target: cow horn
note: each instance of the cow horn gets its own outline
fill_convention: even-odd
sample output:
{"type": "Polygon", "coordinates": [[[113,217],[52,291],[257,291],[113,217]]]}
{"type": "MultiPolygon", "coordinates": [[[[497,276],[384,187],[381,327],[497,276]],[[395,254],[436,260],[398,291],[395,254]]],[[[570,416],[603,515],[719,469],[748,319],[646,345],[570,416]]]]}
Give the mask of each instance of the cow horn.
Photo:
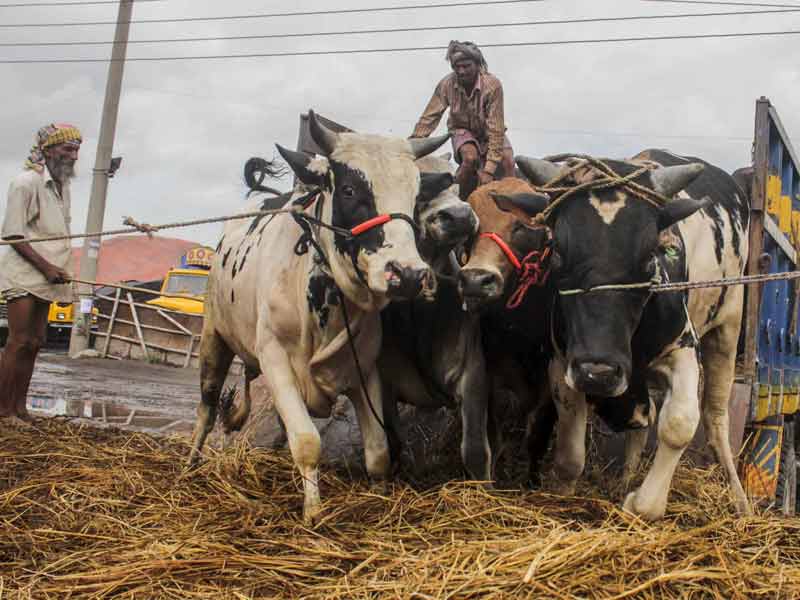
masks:
{"type": "Polygon", "coordinates": [[[654,190],[667,197],[671,197],[681,191],[693,181],[705,168],[703,164],[699,163],[692,163],[684,165],[663,167],[654,170],[650,174],[654,190]]]}
{"type": "Polygon", "coordinates": [[[428,155],[436,150],[450,138],[450,134],[444,134],[446,135],[424,138],[410,138],[408,142],[410,146],[411,152],[415,159],[418,159],[428,155]]]}
{"type": "Polygon", "coordinates": [[[309,130],[312,138],[322,151],[324,155],[329,156],[334,152],[338,139],[338,134],[324,126],[318,119],[313,110],[309,110],[308,114],[309,122],[309,130]]]}
{"type": "Polygon", "coordinates": [[[536,185],[543,185],[555,179],[562,173],[562,169],[554,163],[544,160],[526,157],[519,154],[515,159],[516,164],[529,181],[536,185]]]}

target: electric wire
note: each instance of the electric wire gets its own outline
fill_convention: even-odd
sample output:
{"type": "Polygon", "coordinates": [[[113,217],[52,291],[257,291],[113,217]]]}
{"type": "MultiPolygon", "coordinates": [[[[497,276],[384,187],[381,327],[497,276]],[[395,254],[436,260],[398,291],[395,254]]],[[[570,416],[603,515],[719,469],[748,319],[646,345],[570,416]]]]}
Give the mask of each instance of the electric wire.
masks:
{"type": "MultiPolygon", "coordinates": [[[[482,29],[546,25],[579,24],[665,19],[775,14],[800,12],[800,6],[793,9],[786,9],[672,14],[658,15],[640,15],[613,17],[597,17],[574,19],[540,20],[506,23],[467,24],[397,28],[383,28],[322,32],[283,33],[234,36],[224,36],[128,40],[128,44],[182,43],[189,42],[230,41],[342,36],[349,35],[404,33],[437,31],[459,29],[482,29]]],[[[22,42],[0,43],[0,47],[35,47],[113,45],[115,41],[67,41],[65,42],[22,42]]]]}

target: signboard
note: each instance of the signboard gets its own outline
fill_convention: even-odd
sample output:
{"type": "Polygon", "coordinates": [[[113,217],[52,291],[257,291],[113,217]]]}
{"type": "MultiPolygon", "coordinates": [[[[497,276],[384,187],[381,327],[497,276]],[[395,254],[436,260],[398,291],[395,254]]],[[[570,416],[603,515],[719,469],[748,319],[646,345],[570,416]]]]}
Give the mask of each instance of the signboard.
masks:
{"type": "Polygon", "coordinates": [[[214,250],[208,247],[200,246],[189,250],[181,259],[181,267],[188,268],[194,267],[207,269],[211,266],[210,262],[214,254],[214,250]]]}

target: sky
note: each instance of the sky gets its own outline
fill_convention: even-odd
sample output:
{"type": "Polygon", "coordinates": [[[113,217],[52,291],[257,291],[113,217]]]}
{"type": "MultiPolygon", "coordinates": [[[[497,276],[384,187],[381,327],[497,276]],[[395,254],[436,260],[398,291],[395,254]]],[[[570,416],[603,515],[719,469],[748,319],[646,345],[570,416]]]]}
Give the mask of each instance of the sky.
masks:
{"type": "MultiPolygon", "coordinates": [[[[408,137],[437,82],[450,71],[442,49],[405,52],[126,62],[114,150],[124,160],[109,188],[104,228],[119,228],[125,215],[153,224],[230,214],[246,204],[242,168],[249,156],[274,157],[274,143],[296,147],[300,113],[310,109],[361,132],[408,137]]],[[[483,48],[490,70],[503,82],[508,133],[517,154],[539,157],[567,151],[623,158],[651,146],[700,157],[729,171],[750,164],[756,98],[766,95],[777,109],[788,135],[800,143],[800,35],[487,47],[483,48]]],[[[256,14],[451,4],[457,0],[297,0],[291,2],[240,0],[159,0],[135,2],[133,20],[243,16],[247,18],[171,23],[131,23],[130,41],[179,38],[313,34],[369,29],[449,27],[445,30],[262,39],[129,44],[128,58],[248,54],[444,46],[453,38],[485,45],[618,38],[800,30],[800,0],[762,1],[797,8],[798,12],[492,27],[531,21],[777,10],[773,8],[715,3],[690,3],[637,0],[538,0],[489,4],[473,0],[474,6],[251,19],[256,14]]],[[[2,139],[0,146],[0,187],[21,171],[36,129],[49,122],[71,122],[81,128],[85,137],[73,187],[73,232],[84,231],[111,47],[85,43],[112,41],[114,25],[62,25],[117,19],[115,3],[35,6],[44,0],[0,0],[0,13],[0,80],[3,86],[2,139]],[[66,64],[6,64],[3,59],[98,59],[102,61],[66,64]],[[7,46],[12,43],[68,42],[81,42],[70,46],[7,46]]],[[[164,234],[215,246],[222,225],[206,225],[164,234]]],[[[274,185],[288,190],[289,178],[274,185]]],[[[5,207],[5,193],[0,194],[0,211],[5,207]]]]}

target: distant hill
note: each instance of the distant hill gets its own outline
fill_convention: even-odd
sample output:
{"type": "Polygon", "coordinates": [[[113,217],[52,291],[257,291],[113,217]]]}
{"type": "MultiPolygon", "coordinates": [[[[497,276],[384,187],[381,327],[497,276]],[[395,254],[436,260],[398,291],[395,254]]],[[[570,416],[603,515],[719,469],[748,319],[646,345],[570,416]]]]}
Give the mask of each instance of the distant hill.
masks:
{"type": "MultiPolygon", "coordinates": [[[[102,242],[99,257],[96,281],[112,283],[132,280],[145,281],[161,279],[169,268],[179,265],[181,256],[190,249],[202,245],[196,242],[180,239],[162,237],[157,235],[152,238],[141,235],[132,235],[128,236],[118,236],[102,242]]],[[[72,248],[73,272],[77,277],[79,270],[81,247],[72,248]]]]}

